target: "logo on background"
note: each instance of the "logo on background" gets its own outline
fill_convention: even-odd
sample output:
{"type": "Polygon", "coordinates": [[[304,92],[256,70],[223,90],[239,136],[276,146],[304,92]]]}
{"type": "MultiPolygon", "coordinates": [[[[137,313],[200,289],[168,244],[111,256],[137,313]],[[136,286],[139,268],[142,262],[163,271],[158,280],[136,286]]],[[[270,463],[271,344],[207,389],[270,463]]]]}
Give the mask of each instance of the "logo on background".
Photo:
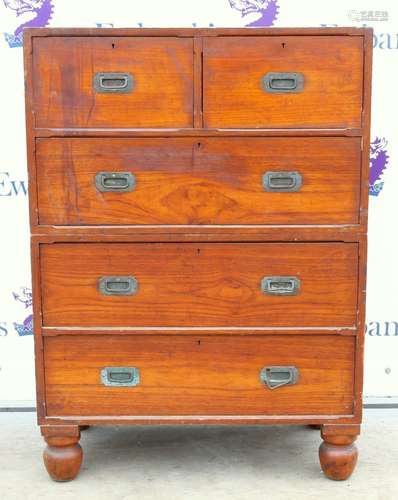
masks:
{"type": "Polygon", "coordinates": [[[21,287],[19,293],[13,292],[13,296],[15,301],[19,302],[24,305],[25,310],[30,309],[24,313],[29,313],[24,319],[23,323],[18,323],[14,322],[13,325],[19,336],[33,335],[33,316],[31,311],[32,303],[32,290],[27,287],[21,287]]]}
{"type": "Polygon", "coordinates": [[[363,10],[359,11],[355,10],[349,10],[348,16],[351,21],[360,22],[388,21],[389,17],[388,11],[372,10],[363,10]]]}
{"type": "Polygon", "coordinates": [[[277,18],[279,11],[278,0],[229,0],[231,8],[240,11],[245,27],[263,27],[272,26],[277,18]]]}
{"type": "Polygon", "coordinates": [[[383,188],[385,182],[380,179],[389,163],[389,157],[387,151],[387,147],[388,141],[384,138],[380,138],[376,137],[371,143],[370,148],[370,162],[369,185],[369,194],[372,196],[378,196],[383,188]]]}
{"type": "Polygon", "coordinates": [[[37,27],[42,27],[47,26],[52,16],[53,10],[52,0],[3,0],[6,8],[11,12],[14,13],[14,23],[16,26],[13,33],[3,33],[10,48],[22,47],[22,32],[24,28],[37,27]]]}

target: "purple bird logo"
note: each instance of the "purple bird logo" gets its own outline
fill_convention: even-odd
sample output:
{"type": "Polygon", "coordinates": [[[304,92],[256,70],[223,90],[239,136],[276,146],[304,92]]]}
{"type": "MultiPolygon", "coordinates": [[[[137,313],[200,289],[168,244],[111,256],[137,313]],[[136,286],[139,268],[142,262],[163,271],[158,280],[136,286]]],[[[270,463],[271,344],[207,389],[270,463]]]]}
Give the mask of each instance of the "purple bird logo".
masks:
{"type": "Polygon", "coordinates": [[[372,196],[378,196],[383,188],[385,182],[381,180],[383,174],[385,170],[389,164],[389,156],[387,152],[387,147],[388,141],[384,138],[377,137],[371,142],[370,149],[370,162],[369,185],[369,194],[372,196]]]}
{"type": "Polygon", "coordinates": [[[231,8],[240,12],[245,26],[248,27],[263,27],[272,26],[277,17],[279,12],[279,8],[277,0],[229,0],[231,8]]]}
{"type": "MultiPolygon", "coordinates": [[[[33,316],[31,312],[25,319],[22,324],[14,322],[13,325],[19,336],[33,335],[33,316]]],[[[24,304],[25,310],[32,308],[32,290],[27,287],[21,287],[19,293],[13,292],[13,296],[16,301],[24,304]]]]}
{"type": "Polygon", "coordinates": [[[5,6],[8,11],[10,19],[10,23],[14,25],[13,33],[3,33],[10,48],[22,47],[22,33],[24,28],[31,27],[42,27],[47,26],[52,17],[53,9],[52,0],[3,0],[5,6]]]}

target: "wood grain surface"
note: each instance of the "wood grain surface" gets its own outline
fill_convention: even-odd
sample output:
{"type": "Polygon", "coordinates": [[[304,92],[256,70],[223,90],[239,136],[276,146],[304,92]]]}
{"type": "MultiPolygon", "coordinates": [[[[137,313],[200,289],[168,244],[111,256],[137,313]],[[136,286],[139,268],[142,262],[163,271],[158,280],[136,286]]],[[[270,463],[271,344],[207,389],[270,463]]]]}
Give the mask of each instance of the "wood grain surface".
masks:
{"type": "Polygon", "coordinates": [[[155,39],[143,37],[117,37],[107,38],[83,37],[63,37],[35,38],[33,45],[33,101],[36,127],[193,127],[193,40],[188,38],[160,37],[155,39]],[[94,75],[99,72],[119,72],[132,74],[134,79],[133,90],[129,93],[98,93],[94,91],[93,84],[94,75]]]}
{"type": "Polygon", "coordinates": [[[354,243],[260,243],[256,244],[214,243],[92,244],[72,244],[42,245],[40,250],[44,326],[241,326],[353,326],[356,322],[357,298],[358,246],[354,243]],[[301,280],[301,290],[296,296],[269,296],[261,291],[260,283],[264,276],[294,276],[301,280]],[[133,276],[138,282],[137,294],[128,296],[105,296],[98,289],[98,281],[103,276],[133,276]]]}
{"type": "MultiPolygon", "coordinates": [[[[52,447],[58,446],[65,424],[96,425],[122,423],[361,423],[365,296],[367,209],[370,119],[372,30],[364,28],[115,29],[45,28],[24,30],[24,47],[30,215],[31,225],[38,423],[50,425],[52,447]],[[93,192],[92,178],[100,162],[102,171],[114,169],[134,172],[137,179],[136,190],[122,198],[93,192]],[[270,167],[304,171],[302,191],[286,196],[261,192],[261,171],[270,167]],[[98,373],[103,366],[137,361],[141,364],[142,386],[107,391],[99,382],[98,373]],[[298,363],[301,375],[299,384],[271,391],[258,382],[258,365],[298,363]],[[132,94],[93,94],[92,78],[95,71],[133,72],[136,85],[132,94]],[[266,274],[283,275],[297,272],[303,284],[299,295],[292,297],[268,297],[261,294],[258,281],[266,274]],[[304,91],[296,94],[268,94],[261,89],[261,77],[267,72],[303,72],[304,91]],[[128,297],[104,297],[97,290],[98,275],[135,274],[139,283],[138,294],[128,297]]],[[[329,437],[323,445],[322,466],[333,471],[330,477],[343,478],[350,455],[329,437]],[[334,446],[340,447],[338,455],[329,451],[334,446]]],[[[55,466],[67,466],[68,456],[49,456],[55,466]]]]}
{"type": "Polygon", "coordinates": [[[361,125],[363,75],[363,39],[359,37],[335,36],[315,36],[227,37],[205,38],[204,43],[203,91],[204,95],[204,126],[212,128],[229,128],[328,127],[357,127],[361,125]],[[296,93],[278,94],[265,92],[261,85],[261,78],[269,72],[296,72],[304,74],[304,88],[302,92],[296,93]]]}
{"type": "Polygon", "coordinates": [[[36,144],[39,220],[43,225],[112,225],[135,224],[139,225],[192,224],[353,224],[358,223],[359,211],[361,140],[356,137],[335,137],[205,138],[138,139],[118,138],[79,138],[39,139],[36,144]],[[266,192],[262,183],[263,176],[267,171],[300,172],[303,184],[298,192],[266,192]],[[135,175],[136,185],[132,192],[100,192],[95,185],[95,174],[102,172],[129,172],[135,175]]]}
{"type": "Polygon", "coordinates": [[[352,368],[356,340],[352,337],[288,336],[246,337],[242,336],[218,337],[214,336],[170,337],[115,336],[109,335],[90,336],[73,337],[64,336],[46,338],[44,344],[47,412],[49,416],[88,415],[262,415],[309,415],[313,414],[336,415],[352,414],[353,383],[354,375],[352,368]],[[297,384],[271,390],[261,382],[259,376],[261,368],[274,365],[295,366],[300,371],[297,384]],[[101,383],[100,374],[102,368],[127,366],[139,368],[141,382],[135,387],[106,387],[101,383]]]}

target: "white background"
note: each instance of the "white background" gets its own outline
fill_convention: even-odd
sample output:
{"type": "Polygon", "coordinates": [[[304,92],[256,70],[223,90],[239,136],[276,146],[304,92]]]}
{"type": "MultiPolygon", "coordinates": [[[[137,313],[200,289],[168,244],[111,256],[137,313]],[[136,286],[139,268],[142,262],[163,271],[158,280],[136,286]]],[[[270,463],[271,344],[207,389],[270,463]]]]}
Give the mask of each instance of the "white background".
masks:
{"type": "MultiPolygon", "coordinates": [[[[273,25],[294,27],[330,25],[347,26],[373,25],[375,33],[372,122],[372,139],[385,138],[389,161],[381,179],[384,184],[378,196],[370,196],[369,219],[369,246],[366,354],[365,359],[365,396],[398,397],[398,324],[398,271],[396,246],[398,241],[397,205],[398,173],[396,165],[398,142],[396,122],[397,106],[396,92],[398,77],[398,2],[394,0],[354,1],[278,0],[279,11],[273,25]],[[373,20],[356,21],[350,11],[373,13],[377,11],[387,13],[388,20],[373,20]]],[[[0,250],[1,263],[0,286],[0,403],[5,404],[33,401],[35,396],[34,385],[33,336],[19,335],[13,323],[22,323],[32,310],[13,297],[13,292],[21,294],[21,287],[30,287],[30,267],[28,213],[28,198],[23,192],[27,178],[25,137],[22,51],[20,47],[10,48],[3,33],[13,33],[22,22],[22,17],[9,7],[16,4],[32,5],[32,0],[9,0],[8,7],[0,1],[0,138],[0,250]]],[[[226,0],[115,0],[109,2],[94,0],[52,0],[53,14],[48,26],[95,27],[97,23],[111,23],[116,27],[169,27],[246,26],[249,21],[226,0]]],[[[267,0],[235,1],[259,8],[267,5],[267,0]]],[[[254,11],[251,21],[261,15],[254,11]]],[[[24,14],[35,17],[35,12],[24,14]]]]}

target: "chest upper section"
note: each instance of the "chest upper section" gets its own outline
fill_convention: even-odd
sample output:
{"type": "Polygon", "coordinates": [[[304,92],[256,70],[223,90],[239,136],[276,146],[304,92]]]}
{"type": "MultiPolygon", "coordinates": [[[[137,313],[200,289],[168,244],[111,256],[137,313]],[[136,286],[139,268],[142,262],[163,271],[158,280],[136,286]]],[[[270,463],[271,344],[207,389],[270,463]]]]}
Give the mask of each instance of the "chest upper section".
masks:
{"type": "Polygon", "coordinates": [[[363,32],[359,30],[355,35],[333,34],[305,35],[287,34],[262,35],[164,36],[41,36],[32,38],[32,105],[34,113],[34,126],[38,128],[143,128],[151,129],[184,128],[235,129],[289,128],[332,129],[362,128],[362,120],[364,67],[363,63],[364,41],[363,32]]]}

